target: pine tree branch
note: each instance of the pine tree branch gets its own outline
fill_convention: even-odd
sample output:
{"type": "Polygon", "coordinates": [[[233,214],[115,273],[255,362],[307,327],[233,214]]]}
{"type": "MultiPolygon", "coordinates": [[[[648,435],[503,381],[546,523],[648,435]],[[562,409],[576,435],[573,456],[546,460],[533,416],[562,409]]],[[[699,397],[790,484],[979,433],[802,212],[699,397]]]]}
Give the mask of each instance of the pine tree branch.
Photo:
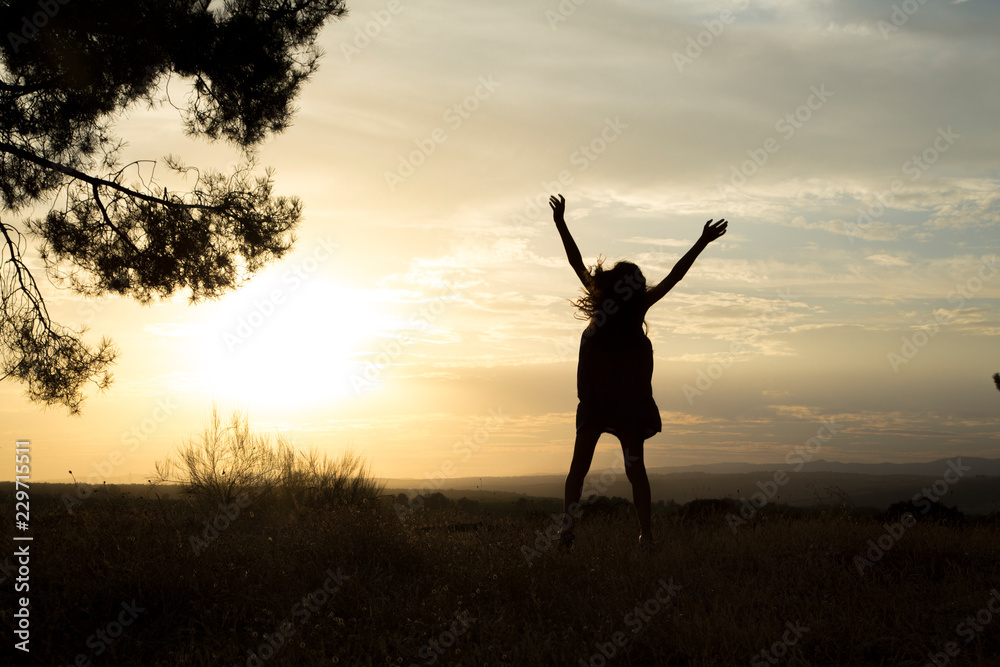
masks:
{"type": "Polygon", "coordinates": [[[38,319],[43,325],[48,333],[52,335],[58,335],[52,329],[48,312],[43,300],[34,296],[39,293],[37,285],[30,271],[20,258],[21,254],[20,246],[14,242],[8,232],[8,228],[18,234],[20,238],[24,238],[16,231],[0,221],[0,228],[8,246],[11,257],[7,261],[11,263],[22,292],[32,308],[36,313],[38,319]],[[25,283],[23,274],[27,274],[32,290],[25,283]]]}
{"type": "Polygon", "coordinates": [[[223,207],[198,204],[190,204],[174,201],[168,201],[156,196],[145,194],[111,181],[90,175],[71,167],[49,160],[6,142],[0,141],[0,151],[4,152],[19,158],[90,184],[94,186],[103,186],[141,200],[174,208],[208,210],[223,210],[223,207]]]}
{"type": "Polygon", "coordinates": [[[55,78],[48,81],[32,84],[11,84],[0,80],[0,93],[14,93],[18,96],[30,94],[43,90],[55,82],[55,78]]]}
{"type": "Polygon", "coordinates": [[[113,223],[100,197],[99,190],[99,185],[95,183],[93,186],[94,199],[101,213],[106,225],[108,225],[122,241],[126,243],[137,255],[141,255],[141,251],[123,231],[113,223]]]}

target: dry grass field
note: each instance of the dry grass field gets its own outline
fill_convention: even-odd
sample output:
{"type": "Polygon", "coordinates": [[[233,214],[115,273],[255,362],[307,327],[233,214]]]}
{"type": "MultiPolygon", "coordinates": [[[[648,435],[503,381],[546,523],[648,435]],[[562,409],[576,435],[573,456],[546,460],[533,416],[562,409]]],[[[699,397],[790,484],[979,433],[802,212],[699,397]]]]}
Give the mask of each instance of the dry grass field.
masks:
{"type": "MultiPolygon", "coordinates": [[[[386,494],[357,456],[331,461],[256,435],[238,414],[227,427],[216,417],[203,433],[157,467],[160,484],[124,488],[47,485],[31,488],[30,662],[45,665],[241,666],[284,665],[480,665],[601,667],[605,665],[1000,665],[1000,523],[995,515],[974,520],[829,507],[806,509],[769,504],[743,525],[726,520],[734,500],[699,500],[681,506],[658,503],[654,514],[655,547],[639,550],[633,508],[622,499],[589,498],[572,551],[562,550],[554,538],[556,500],[507,497],[492,504],[430,495],[403,512],[402,497],[386,494]]],[[[12,644],[15,567],[11,549],[3,558],[0,613],[12,644]]],[[[10,546],[15,521],[12,483],[0,484],[0,538],[10,546]]]]}
{"type": "MultiPolygon", "coordinates": [[[[717,511],[657,513],[654,524],[660,541],[654,550],[638,551],[635,520],[628,508],[588,513],[569,554],[544,537],[553,520],[542,512],[468,514],[449,508],[421,510],[402,521],[384,499],[313,508],[254,500],[226,522],[194,502],[98,492],[68,513],[55,496],[32,513],[32,662],[51,665],[512,665],[934,665],[998,664],[1000,652],[1000,601],[1000,566],[997,559],[1000,529],[994,521],[958,526],[920,522],[907,528],[862,574],[857,562],[886,531],[883,520],[845,514],[765,513],[734,534],[717,511]]],[[[12,591],[4,584],[4,623],[11,627],[12,591]]],[[[11,503],[4,503],[3,526],[12,526],[11,503]]]]}

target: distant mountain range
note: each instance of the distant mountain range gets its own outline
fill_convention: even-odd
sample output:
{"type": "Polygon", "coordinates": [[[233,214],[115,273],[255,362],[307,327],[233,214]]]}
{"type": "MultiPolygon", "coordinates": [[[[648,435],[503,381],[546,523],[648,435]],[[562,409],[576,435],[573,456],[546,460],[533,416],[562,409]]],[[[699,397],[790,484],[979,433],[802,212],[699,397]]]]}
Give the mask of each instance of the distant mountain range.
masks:
{"type": "MultiPolygon", "coordinates": [[[[925,462],[899,463],[848,463],[828,461],[822,459],[804,463],[800,472],[830,472],[877,475],[912,475],[938,477],[949,467],[949,461],[957,462],[961,460],[961,465],[971,468],[967,474],[973,476],[1000,476],[1000,459],[995,459],[961,456],[925,462]]],[[[701,472],[715,474],[726,474],[782,470],[789,471],[797,468],[799,464],[791,465],[782,462],[761,464],[745,463],[727,463],[681,466],[670,466],[647,468],[649,474],[663,474],[701,472]]]]}
{"type": "MultiPolygon", "coordinates": [[[[939,478],[949,469],[950,461],[970,469],[963,476],[1000,477],[1000,459],[963,456],[956,456],[927,462],[895,463],[844,463],[820,459],[804,463],[801,469],[783,462],[758,464],[742,462],[676,466],[647,467],[647,473],[653,475],[673,475],[697,473],[725,475],[774,471],[799,472],[825,472],[881,476],[900,475],[939,478]]],[[[410,478],[392,478],[382,480],[391,488],[416,488],[432,486],[451,488],[505,488],[523,486],[533,486],[551,481],[563,482],[566,472],[542,474],[501,477],[465,477],[447,478],[430,485],[426,479],[410,478]]],[[[596,464],[591,471],[591,475],[600,474],[600,469],[596,464]]]]}
{"type": "MultiPolygon", "coordinates": [[[[1000,459],[957,456],[923,463],[844,463],[819,460],[804,464],[800,470],[786,463],[772,464],[731,463],[648,468],[653,499],[685,503],[697,498],[744,498],[769,488],[776,495],[770,500],[800,506],[843,502],[845,498],[857,506],[884,509],[894,502],[911,500],[916,494],[933,492],[935,481],[945,503],[967,512],[982,514],[1000,510],[1000,459]],[[785,473],[777,483],[776,471],[785,473]],[[961,468],[961,476],[949,463],[961,468]]],[[[477,500],[512,494],[541,498],[561,498],[565,479],[564,473],[502,477],[460,477],[440,479],[384,479],[387,492],[412,494],[440,491],[455,499],[464,496],[477,500]]],[[[585,491],[631,499],[631,487],[620,468],[607,480],[607,470],[596,466],[591,471],[585,491]],[[600,482],[603,472],[607,482],[600,482]]]]}

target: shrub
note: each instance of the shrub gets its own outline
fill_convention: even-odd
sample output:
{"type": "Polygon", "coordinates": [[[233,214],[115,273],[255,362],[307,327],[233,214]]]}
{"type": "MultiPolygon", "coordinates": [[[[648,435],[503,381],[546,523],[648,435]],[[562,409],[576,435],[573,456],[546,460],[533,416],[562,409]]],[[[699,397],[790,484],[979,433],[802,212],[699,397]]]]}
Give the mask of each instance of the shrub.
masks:
{"type": "Polygon", "coordinates": [[[200,436],[189,440],[179,447],[175,457],[156,463],[156,483],[179,483],[204,509],[213,509],[222,504],[227,506],[243,496],[265,504],[291,504],[297,508],[325,506],[337,504],[357,505],[375,501],[381,493],[382,487],[371,475],[361,456],[346,451],[337,461],[314,450],[304,453],[296,450],[280,433],[274,442],[271,437],[252,430],[247,415],[237,410],[233,414],[228,425],[223,427],[217,408],[213,406],[210,423],[200,436]]]}
{"type": "Polygon", "coordinates": [[[313,450],[303,454],[289,448],[282,450],[281,467],[278,490],[297,506],[311,507],[341,505],[356,506],[375,502],[380,496],[385,485],[376,481],[362,457],[352,452],[344,452],[338,460],[332,460],[326,455],[313,450]]]}

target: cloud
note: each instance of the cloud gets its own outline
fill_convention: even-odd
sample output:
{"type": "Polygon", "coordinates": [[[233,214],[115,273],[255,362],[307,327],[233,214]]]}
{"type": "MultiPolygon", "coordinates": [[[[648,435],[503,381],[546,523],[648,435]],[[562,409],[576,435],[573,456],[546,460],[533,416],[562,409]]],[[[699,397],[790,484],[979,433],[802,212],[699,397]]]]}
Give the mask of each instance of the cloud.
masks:
{"type": "Polygon", "coordinates": [[[631,237],[621,240],[625,243],[635,243],[645,245],[659,246],[677,248],[687,248],[692,245],[691,241],[687,240],[670,239],[662,238],[638,237],[631,237]]]}
{"type": "Polygon", "coordinates": [[[933,206],[933,213],[925,225],[932,229],[960,229],[997,227],[1000,223],[1000,179],[954,179],[939,193],[939,202],[933,206]]]}
{"type": "Polygon", "coordinates": [[[886,253],[881,253],[867,256],[867,260],[872,262],[880,266],[910,266],[911,263],[900,257],[891,255],[886,253]]]}

